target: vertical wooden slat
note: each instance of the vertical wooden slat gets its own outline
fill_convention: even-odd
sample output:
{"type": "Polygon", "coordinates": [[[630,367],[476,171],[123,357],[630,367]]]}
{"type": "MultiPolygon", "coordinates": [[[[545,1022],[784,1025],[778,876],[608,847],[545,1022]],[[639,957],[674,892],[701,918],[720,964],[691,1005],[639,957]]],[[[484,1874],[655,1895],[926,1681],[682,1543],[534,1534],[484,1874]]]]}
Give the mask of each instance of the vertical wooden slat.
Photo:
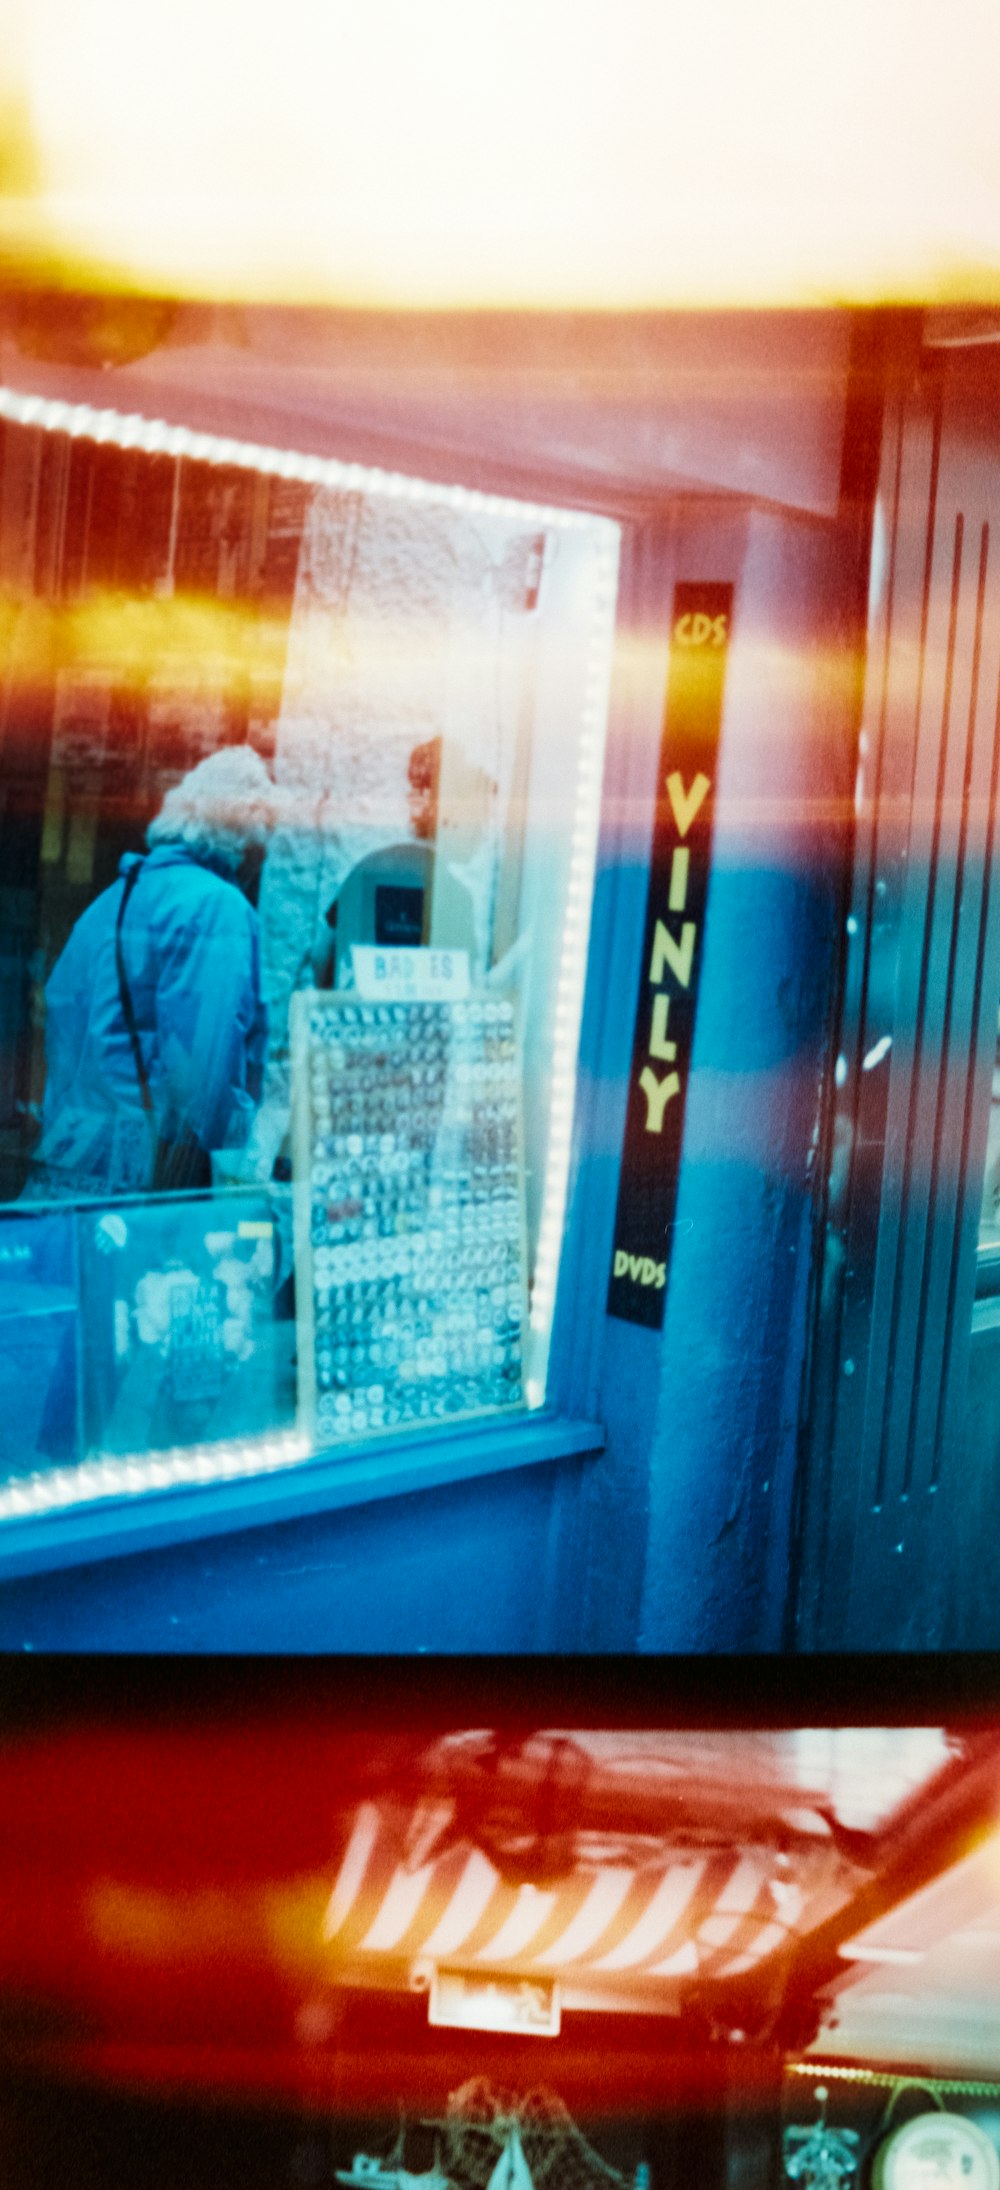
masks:
{"type": "Polygon", "coordinates": [[[987,1459],[963,1441],[975,1278],[975,1252],[1000,983],[996,811],[1000,764],[1000,449],[990,445],[990,407],[959,364],[940,377],[936,455],[926,459],[934,380],[912,395],[902,422],[886,628],[870,635],[869,684],[880,714],[876,770],[861,802],[856,908],[864,930],[854,1032],[860,1065],[848,1095],[852,1127],[850,1208],[838,1329],[827,1329],[836,1380],[824,1479],[836,1523],[822,1530],[837,1555],[820,1603],[801,1607],[800,1634],[812,1647],[927,1648],[959,1640],[957,1566],[971,1553],[962,1511],[987,1459]]]}
{"type": "Polygon", "coordinates": [[[985,711],[980,706],[984,619],[990,540],[988,523],[978,526],[978,571],[969,570],[969,591],[975,575],[976,594],[969,698],[966,725],[954,724],[955,743],[964,729],[965,762],[961,814],[957,818],[958,841],[955,898],[944,992],[945,1020],[937,1083],[926,1239],[914,1351],[920,1374],[914,1380],[906,1421],[902,1459],[904,1495],[913,1496],[932,1489],[938,1480],[933,1445],[944,1362],[950,1341],[949,1303],[963,1166],[970,1047],[979,975],[978,939],[984,882],[982,830],[984,800],[980,792],[983,773],[989,784],[991,753],[982,728],[985,711]]]}
{"type": "Polygon", "coordinates": [[[868,642],[856,811],[855,854],[841,1030],[840,1085],[835,1116],[829,1217],[810,1422],[796,1632],[800,1647],[836,1647],[842,1639],[862,1494],[861,1458],[868,1401],[874,1294],[888,1131],[889,1060],[866,1072],[862,1065],[891,1029],[902,903],[907,879],[915,752],[939,462],[939,410],[936,385],[897,383],[886,408],[878,499],[885,530],[886,575],[873,608],[868,642]]]}

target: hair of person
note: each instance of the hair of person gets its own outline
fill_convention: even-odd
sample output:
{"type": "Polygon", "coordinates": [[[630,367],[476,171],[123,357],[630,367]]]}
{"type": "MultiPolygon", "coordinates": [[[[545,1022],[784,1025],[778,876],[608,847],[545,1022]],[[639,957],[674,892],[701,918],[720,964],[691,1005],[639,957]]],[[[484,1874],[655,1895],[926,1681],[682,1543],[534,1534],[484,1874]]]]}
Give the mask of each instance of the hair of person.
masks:
{"type": "Polygon", "coordinates": [[[495,780],[478,762],[471,760],[461,747],[457,747],[448,742],[439,733],[413,747],[409,756],[407,768],[408,780],[413,790],[430,792],[437,801],[445,755],[457,757],[466,789],[475,783],[485,796],[492,798],[496,795],[497,787],[495,780]]]}
{"type": "Polygon", "coordinates": [[[195,858],[236,873],[249,847],[266,845],[277,821],[278,792],[262,758],[248,746],[227,746],[210,755],[167,791],[160,809],[146,831],[149,849],[166,844],[180,844],[195,858]]]}
{"type": "Polygon", "coordinates": [[[436,792],[440,775],[443,743],[442,736],[438,734],[414,746],[410,754],[407,771],[409,781],[414,789],[436,792]]]}

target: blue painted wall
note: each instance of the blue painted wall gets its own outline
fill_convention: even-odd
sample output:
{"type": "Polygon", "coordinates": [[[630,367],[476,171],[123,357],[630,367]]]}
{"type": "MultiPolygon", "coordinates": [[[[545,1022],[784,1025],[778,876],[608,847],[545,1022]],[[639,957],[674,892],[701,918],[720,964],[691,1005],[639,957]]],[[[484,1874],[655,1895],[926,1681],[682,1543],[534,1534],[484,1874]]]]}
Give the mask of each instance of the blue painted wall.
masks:
{"type": "MultiPolygon", "coordinates": [[[[340,1514],[249,1530],[167,1550],[117,1557],[69,1571],[8,1583],[0,1593],[0,1650],[306,1653],[547,1651],[553,1647],[550,1631],[555,1601],[551,1520],[559,1467],[537,1466],[515,1476],[501,1475],[448,1489],[387,1500],[340,1514]]],[[[563,1473],[585,1463],[561,1463],[563,1473]]]]}
{"type": "MultiPolygon", "coordinates": [[[[854,765],[852,720],[843,668],[841,543],[832,530],[757,511],[740,525],[691,524],[662,573],[665,600],[673,578],[733,577],[737,584],[717,792],[716,832],[685,1124],[684,1150],[662,1338],[609,1320],[592,1408],[608,1428],[609,1449],[600,1471],[580,1487],[588,1521],[577,1520],[576,1560],[586,1579],[584,1646],[696,1652],[778,1649],[783,1643],[801,1382],[805,1353],[820,1109],[829,1051],[839,952],[840,895],[854,765]]],[[[645,878],[625,861],[617,878],[616,980],[635,999],[645,878]]],[[[599,1113],[610,1152],[620,1135],[630,1025],[607,1034],[599,1113]]]]}

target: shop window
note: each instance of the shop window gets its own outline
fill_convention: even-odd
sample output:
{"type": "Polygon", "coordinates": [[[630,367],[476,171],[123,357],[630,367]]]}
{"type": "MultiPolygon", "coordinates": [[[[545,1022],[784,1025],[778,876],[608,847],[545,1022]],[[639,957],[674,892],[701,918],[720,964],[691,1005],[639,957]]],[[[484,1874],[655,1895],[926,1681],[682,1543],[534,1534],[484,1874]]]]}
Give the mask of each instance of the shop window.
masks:
{"type": "Polygon", "coordinates": [[[609,688],[619,535],[612,521],[7,394],[1,395],[0,600],[6,631],[0,824],[4,943],[0,981],[0,1516],[282,1467],[376,1436],[418,1434],[502,1410],[514,1416],[544,1403],[563,1224],[609,688]]]}

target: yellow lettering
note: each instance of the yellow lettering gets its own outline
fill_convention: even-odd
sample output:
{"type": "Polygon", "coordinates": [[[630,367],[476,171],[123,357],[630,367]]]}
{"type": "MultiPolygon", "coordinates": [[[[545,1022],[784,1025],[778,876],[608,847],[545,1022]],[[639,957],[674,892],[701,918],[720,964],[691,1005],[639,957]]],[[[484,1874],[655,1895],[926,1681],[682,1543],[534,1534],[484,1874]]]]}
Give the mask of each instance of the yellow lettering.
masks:
{"type": "Polygon", "coordinates": [[[649,1049],[649,1053],[655,1059],[670,1062],[675,1060],[677,1052],[676,1042],[668,1038],[666,1033],[670,999],[662,990],[654,994],[649,1049]]]}
{"type": "Polygon", "coordinates": [[[710,780],[702,772],[696,775],[690,791],[686,791],[680,772],[673,772],[667,780],[667,790],[679,834],[682,838],[686,835],[704,800],[711,787],[710,780]]]}
{"type": "Polygon", "coordinates": [[[675,846],[672,856],[668,908],[672,912],[682,912],[686,903],[690,854],[687,846],[675,846]]]}
{"type": "Polygon", "coordinates": [[[639,1085],[646,1098],[647,1106],[646,1131],[658,1133],[662,1131],[664,1114],[668,1102],[680,1092],[680,1079],[676,1071],[670,1073],[660,1082],[647,1065],[640,1076],[639,1085]]]}
{"type": "Polygon", "coordinates": [[[710,645],[715,649],[725,645],[728,635],[728,615],[724,612],[712,618],[703,611],[686,613],[677,619],[674,628],[674,638],[679,645],[692,648],[710,645]]]}
{"type": "Polygon", "coordinates": [[[703,646],[711,640],[713,644],[719,644],[718,640],[713,636],[718,619],[712,619],[703,611],[687,613],[679,618],[675,626],[675,636],[679,644],[694,647],[703,646]]]}
{"type": "Polygon", "coordinates": [[[683,924],[680,941],[671,936],[663,922],[657,919],[649,976],[650,983],[655,986],[662,982],[665,964],[672,971],[682,987],[688,988],[691,975],[694,945],[697,930],[694,922],[688,921],[683,924]]]}

